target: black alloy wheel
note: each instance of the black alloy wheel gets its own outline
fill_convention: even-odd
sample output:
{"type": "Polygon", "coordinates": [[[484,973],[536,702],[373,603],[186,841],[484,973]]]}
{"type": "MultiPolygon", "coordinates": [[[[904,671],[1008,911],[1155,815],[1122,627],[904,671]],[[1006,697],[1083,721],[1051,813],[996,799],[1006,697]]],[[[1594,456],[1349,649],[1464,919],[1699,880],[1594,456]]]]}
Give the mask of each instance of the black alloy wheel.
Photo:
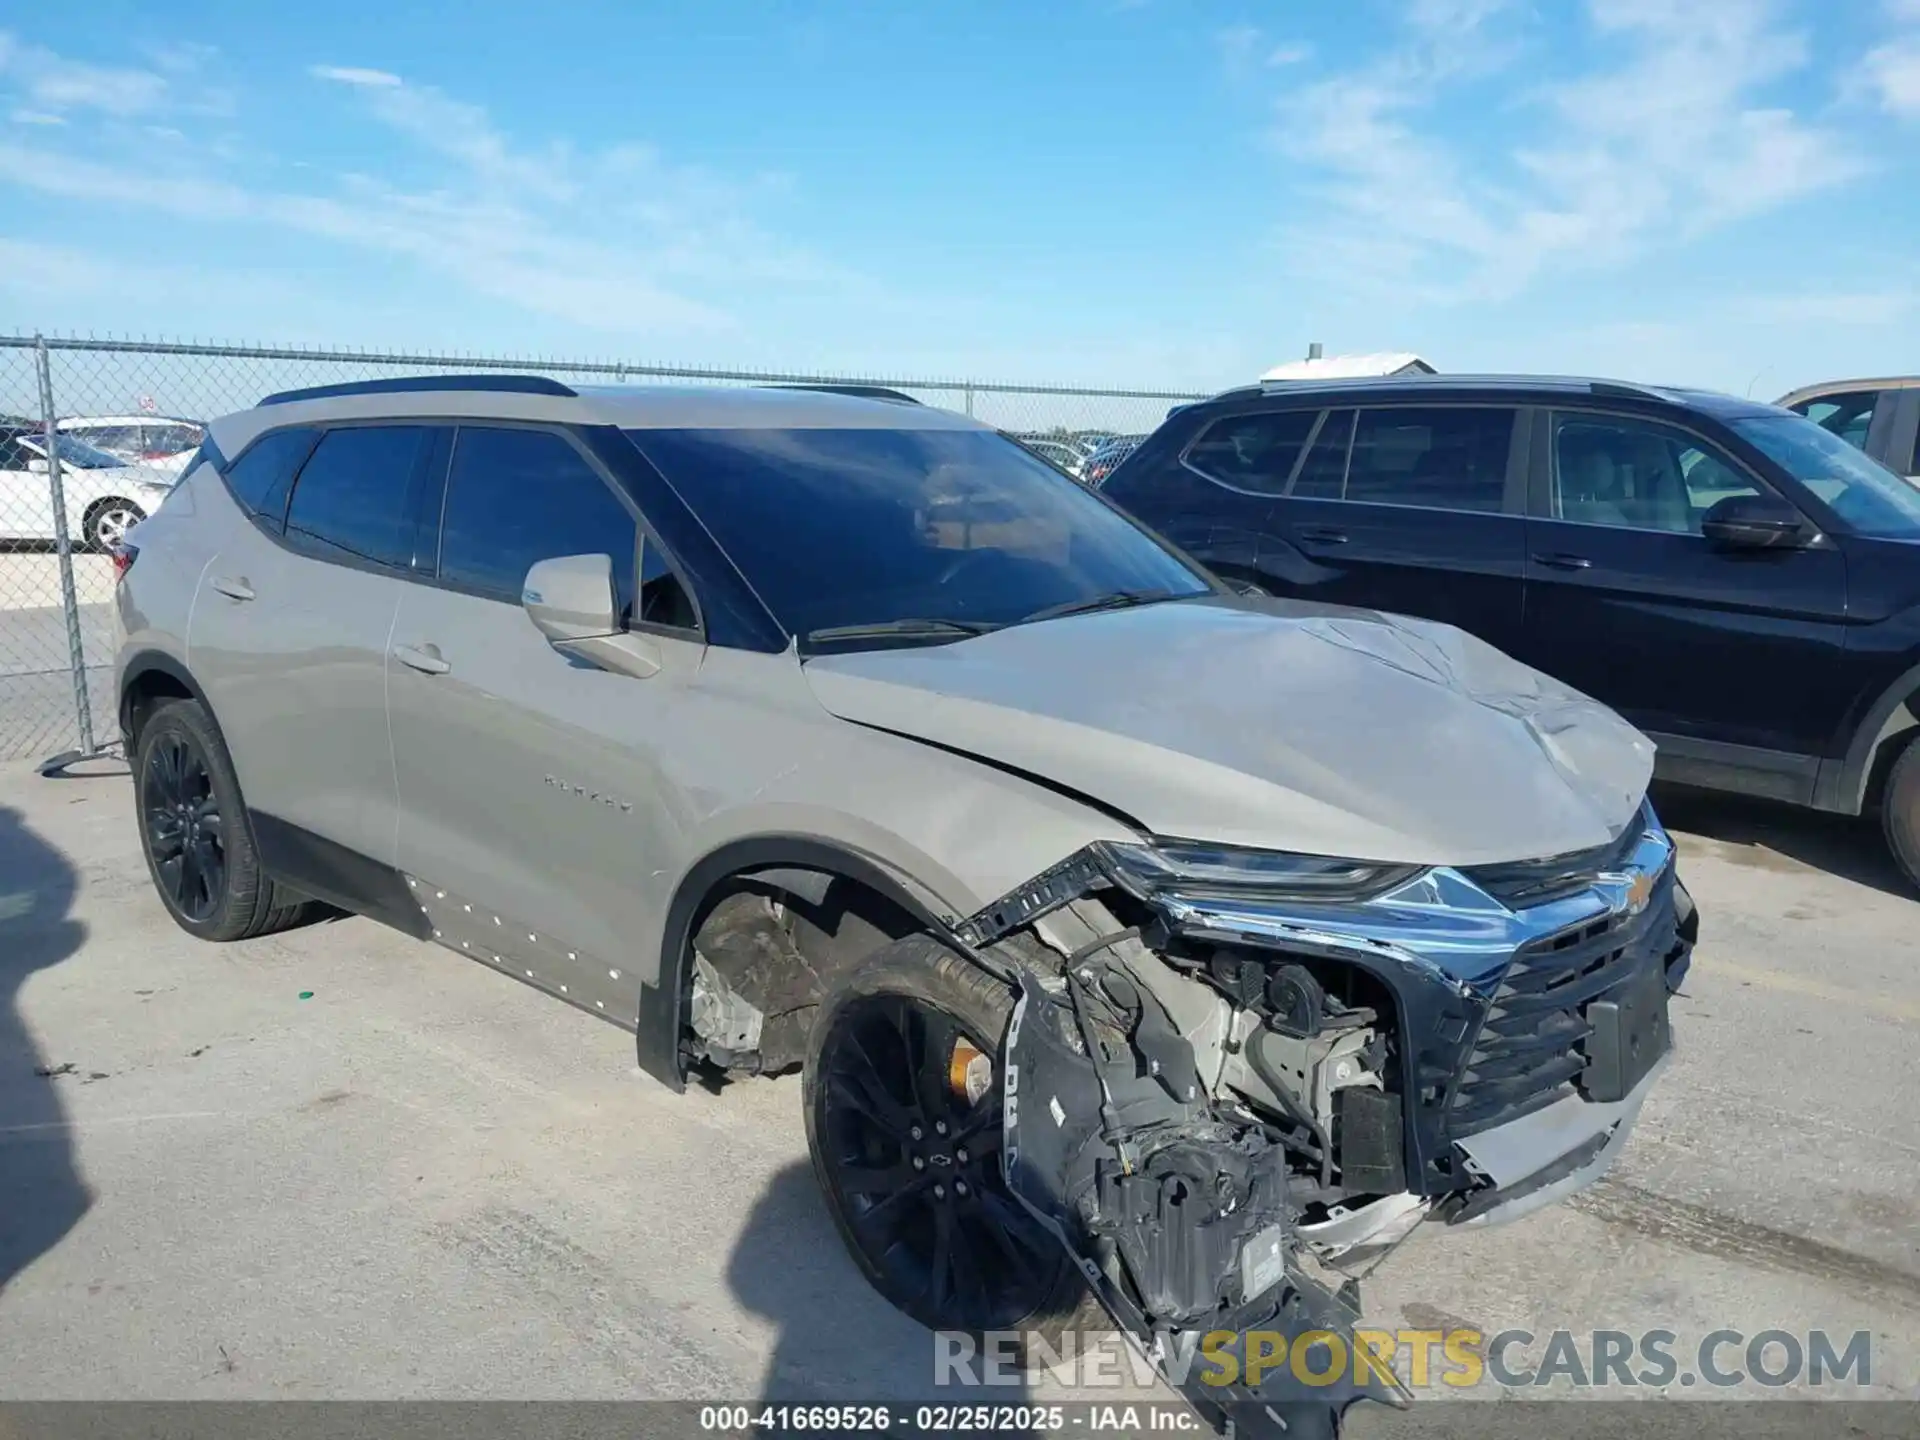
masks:
{"type": "Polygon", "coordinates": [[[993,1058],[996,1042],[925,998],[883,990],[850,997],[822,1018],[827,1030],[815,1039],[814,1132],[816,1163],[849,1244],[876,1287],[898,1307],[933,1330],[1005,1330],[1047,1310],[1061,1283],[1065,1252],[1007,1190],[1001,1168],[1001,1094],[993,1058]]]}
{"type": "Polygon", "coordinates": [[[149,850],[156,879],[179,914],[194,922],[206,922],[220,909],[228,887],[225,826],[207,758],[187,734],[177,732],[164,735],[149,749],[141,780],[140,799],[149,850]]]}

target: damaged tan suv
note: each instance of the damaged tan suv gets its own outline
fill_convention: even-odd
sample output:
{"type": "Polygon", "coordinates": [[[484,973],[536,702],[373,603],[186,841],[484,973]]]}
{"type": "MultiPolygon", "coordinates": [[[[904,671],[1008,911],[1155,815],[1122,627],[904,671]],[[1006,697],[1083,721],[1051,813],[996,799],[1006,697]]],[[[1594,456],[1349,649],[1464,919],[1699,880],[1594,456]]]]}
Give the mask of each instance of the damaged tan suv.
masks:
{"type": "MultiPolygon", "coordinates": [[[[1612,1161],[1670,1053],[1666,1005],[1696,934],[1671,842],[1646,802],[1652,747],[1612,713],[1446,625],[1236,594],[1112,506],[985,426],[902,398],[801,389],[574,389],[544,378],[495,375],[378,382],[280,394],[217,422],[177,489],[120,554],[118,691],[147,859],[162,902],[188,932],[222,942],[260,935],[334,906],[376,918],[636,1033],[641,1066],[678,1090],[694,1067],[750,1075],[804,1067],[805,1123],[826,1200],[860,1270],[902,1311],[941,1330],[1047,1329],[1092,1293],[1143,1346],[1214,1330],[1335,1328],[1354,1319],[1339,1271],[1378,1256],[1419,1224],[1491,1224],[1587,1185],[1612,1161]]],[[[1192,1388],[1211,1418],[1328,1432],[1346,1403],[1391,1381],[1306,1390],[1277,1369],[1258,1387],[1192,1388]]]]}

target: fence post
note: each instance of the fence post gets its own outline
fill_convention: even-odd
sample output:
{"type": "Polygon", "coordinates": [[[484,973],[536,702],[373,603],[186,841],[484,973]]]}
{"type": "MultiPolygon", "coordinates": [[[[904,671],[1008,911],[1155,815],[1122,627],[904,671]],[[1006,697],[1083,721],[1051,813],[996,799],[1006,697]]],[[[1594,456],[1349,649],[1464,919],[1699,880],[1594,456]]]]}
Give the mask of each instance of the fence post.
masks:
{"type": "Polygon", "coordinates": [[[63,612],[66,626],[80,746],[78,752],[66,752],[43,763],[40,771],[45,775],[76,759],[87,758],[97,753],[91,711],[66,508],[48,347],[42,335],[35,334],[35,350],[51,500],[63,612]]]}
{"type": "Polygon", "coordinates": [[[974,416],[974,406],[975,394],[973,385],[970,383],[965,386],[965,414],[969,417],[974,416]]]}

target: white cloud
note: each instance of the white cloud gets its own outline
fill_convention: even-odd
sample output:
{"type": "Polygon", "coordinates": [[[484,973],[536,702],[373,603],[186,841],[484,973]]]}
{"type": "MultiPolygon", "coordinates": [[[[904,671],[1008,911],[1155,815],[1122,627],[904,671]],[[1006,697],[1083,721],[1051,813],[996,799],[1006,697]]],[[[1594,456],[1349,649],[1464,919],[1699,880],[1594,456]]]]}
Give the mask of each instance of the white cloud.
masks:
{"type": "Polygon", "coordinates": [[[1301,63],[1312,57],[1313,52],[1312,47],[1303,43],[1290,43],[1277,46],[1267,55],[1266,64],[1271,67],[1284,67],[1301,63]]]}
{"type": "MultiPolygon", "coordinates": [[[[224,89],[203,82],[196,72],[216,52],[208,46],[180,42],[150,50],[154,68],[94,64],[73,60],[41,46],[22,43],[9,32],[0,32],[0,87],[20,101],[15,118],[23,112],[53,118],[53,123],[75,112],[92,111],[117,119],[146,116],[168,109],[204,115],[228,113],[232,102],[224,89]],[[175,90],[174,81],[193,81],[190,89],[175,90]]],[[[20,123],[49,123],[29,120],[20,123]]]]}
{"type": "MultiPolygon", "coordinates": [[[[1920,34],[1901,37],[1876,47],[1867,54],[1862,62],[1861,75],[1884,110],[1893,115],[1906,119],[1920,119],[1920,34]]],[[[1920,15],[1920,4],[1916,4],[1916,15],[1920,15]]]]}
{"type": "Polygon", "coordinates": [[[12,111],[10,117],[12,123],[37,126],[61,126],[67,123],[63,116],[49,112],[20,108],[12,111]]]}
{"type": "Polygon", "coordinates": [[[29,101],[31,109],[48,114],[71,109],[94,109],[118,116],[137,115],[156,108],[166,96],[167,82],[153,71],[123,67],[98,66],[66,59],[42,47],[22,44],[9,33],[0,32],[0,76],[29,101]]]}
{"type": "Polygon", "coordinates": [[[401,77],[390,72],[370,68],[317,65],[309,66],[309,73],[317,78],[353,86],[373,88],[385,88],[398,87],[403,84],[401,77]]]}
{"type": "Polygon", "coordinates": [[[1507,0],[1414,0],[1403,42],[1385,57],[1307,88],[1282,102],[1277,143],[1321,178],[1308,219],[1290,228],[1287,247],[1302,266],[1351,275],[1356,255],[1370,262],[1373,282],[1429,301],[1511,295],[1545,274],[1609,266],[1846,182],[1860,172],[1847,146],[1789,109],[1765,102],[1768,87],[1807,63],[1804,39],[1782,25],[1771,0],[1713,0],[1713,4],[1675,5],[1669,0],[1588,0],[1587,20],[1604,44],[1579,50],[1624,57],[1563,79],[1491,95],[1489,81],[1527,45],[1526,16],[1507,0]],[[1475,151],[1444,138],[1450,102],[1484,115],[1490,105],[1518,110],[1499,130],[1524,137],[1518,145],[1475,151]]]}
{"type": "Polygon", "coordinates": [[[107,206],[137,198],[143,212],[166,211],[197,224],[275,228],[421,268],[421,273],[517,310],[604,332],[707,334],[729,331],[743,285],[802,283],[818,296],[845,292],[859,281],[766,233],[753,214],[781,185],[777,178],[735,181],[669,162],[649,146],[629,144],[589,152],[560,142],[527,146],[501,132],[484,110],[428,87],[348,80],[357,105],[391,130],[406,161],[429,161],[427,179],[404,187],[378,175],[338,175],[329,182],[292,159],[283,171],[291,188],[258,189],[233,182],[217,146],[176,138],[157,163],[150,149],[66,154],[0,137],[0,182],[107,206]]]}

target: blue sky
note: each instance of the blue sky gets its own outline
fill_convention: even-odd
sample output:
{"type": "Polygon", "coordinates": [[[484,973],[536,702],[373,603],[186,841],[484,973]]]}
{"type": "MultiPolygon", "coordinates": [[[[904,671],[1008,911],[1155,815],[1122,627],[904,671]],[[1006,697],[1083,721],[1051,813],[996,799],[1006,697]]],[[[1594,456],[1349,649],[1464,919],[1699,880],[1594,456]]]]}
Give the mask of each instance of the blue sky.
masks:
{"type": "Polygon", "coordinates": [[[806,369],[1209,388],[1239,382],[1321,340],[1329,350],[1417,349],[1445,370],[1554,370],[1703,384],[1770,397],[1809,379],[1920,368],[1920,0],[1061,0],[948,4],[703,0],[702,4],[329,4],[0,0],[0,328],[477,350],[806,369]]]}

